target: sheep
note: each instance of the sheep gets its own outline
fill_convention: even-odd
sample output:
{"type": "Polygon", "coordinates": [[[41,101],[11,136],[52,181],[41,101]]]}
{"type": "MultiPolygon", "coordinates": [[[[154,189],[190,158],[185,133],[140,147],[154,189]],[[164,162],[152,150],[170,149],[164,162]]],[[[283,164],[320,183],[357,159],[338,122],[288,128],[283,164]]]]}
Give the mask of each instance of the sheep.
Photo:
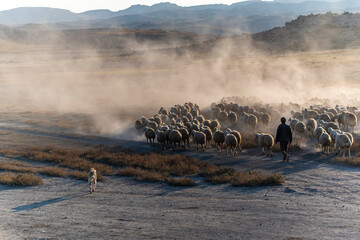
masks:
{"type": "Polygon", "coordinates": [[[192,114],[189,112],[188,111],[185,115],[185,116],[189,121],[193,121],[193,119],[194,119],[192,114]]]}
{"type": "Polygon", "coordinates": [[[218,116],[221,110],[219,107],[215,107],[211,108],[213,115],[214,118],[218,118],[218,116]]]}
{"type": "Polygon", "coordinates": [[[253,131],[254,131],[257,125],[258,121],[257,117],[255,115],[251,114],[249,114],[246,120],[246,124],[250,126],[253,131]]]}
{"type": "Polygon", "coordinates": [[[145,120],[142,118],[140,118],[136,120],[135,123],[135,128],[139,131],[143,130],[142,129],[146,127],[147,123],[146,117],[145,120]]]}
{"type": "Polygon", "coordinates": [[[179,143],[179,147],[180,147],[182,139],[182,135],[179,130],[176,130],[174,129],[170,132],[169,137],[169,141],[172,146],[173,143],[173,147],[175,150],[176,146],[176,143],[179,143]]]}
{"type": "Polygon", "coordinates": [[[213,133],[213,138],[216,146],[218,150],[222,152],[222,148],[225,141],[225,134],[220,130],[215,130],[214,135],[213,133]]]}
{"type": "Polygon", "coordinates": [[[313,134],[315,129],[317,125],[317,121],[313,118],[309,118],[306,124],[306,129],[308,130],[310,138],[311,137],[313,137],[313,134]]]}
{"type": "Polygon", "coordinates": [[[203,120],[203,125],[209,127],[210,127],[211,130],[211,121],[209,120],[205,120],[204,122],[203,120]]]}
{"type": "Polygon", "coordinates": [[[220,122],[225,122],[227,120],[228,116],[228,114],[224,111],[220,111],[219,115],[218,113],[218,118],[220,122]]]}
{"type": "Polygon", "coordinates": [[[220,121],[214,120],[212,122],[211,120],[210,127],[213,131],[214,128],[216,128],[220,129],[221,127],[220,123],[218,122],[220,121]]]}
{"type": "Polygon", "coordinates": [[[255,141],[260,145],[262,149],[262,153],[260,154],[264,155],[265,153],[264,148],[267,148],[268,150],[267,156],[273,157],[272,150],[273,145],[274,147],[274,139],[272,135],[267,133],[256,133],[255,136],[255,141]]]}
{"type": "Polygon", "coordinates": [[[237,114],[235,112],[231,111],[229,112],[227,117],[229,122],[232,124],[234,124],[237,120],[237,114]]]}
{"type": "Polygon", "coordinates": [[[193,117],[197,117],[199,114],[199,112],[197,108],[192,108],[190,112],[193,117]]]}
{"type": "Polygon", "coordinates": [[[165,131],[157,130],[156,133],[156,137],[159,145],[163,146],[161,147],[165,149],[166,137],[165,131]]]}
{"type": "Polygon", "coordinates": [[[167,117],[168,113],[168,111],[164,108],[162,106],[158,112],[158,114],[166,115],[167,117]]]}
{"type": "Polygon", "coordinates": [[[205,121],[205,117],[204,119],[203,115],[199,115],[195,118],[200,122],[198,123],[203,123],[205,121]]]}
{"type": "Polygon", "coordinates": [[[95,190],[95,189],[97,182],[97,173],[95,168],[90,168],[89,172],[88,173],[88,182],[90,189],[90,194],[92,194],[95,190]]]}
{"type": "Polygon", "coordinates": [[[320,135],[319,140],[319,142],[322,148],[322,152],[326,155],[329,155],[329,151],[330,147],[332,141],[330,135],[325,131],[320,135]]]}
{"type": "Polygon", "coordinates": [[[158,126],[158,124],[154,121],[148,120],[147,123],[147,127],[149,127],[153,129],[154,130],[156,130],[158,126]]]}
{"type": "Polygon", "coordinates": [[[149,127],[145,127],[144,132],[145,132],[145,136],[147,140],[148,143],[150,140],[150,144],[153,144],[154,143],[155,135],[155,130],[153,128],[149,127]]]}
{"type": "Polygon", "coordinates": [[[295,125],[300,121],[298,119],[290,118],[288,119],[289,123],[290,126],[292,131],[294,131],[295,125]]]}
{"type": "Polygon", "coordinates": [[[303,136],[305,132],[306,126],[303,122],[299,121],[300,122],[297,122],[294,128],[294,132],[296,134],[294,134],[295,136],[294,137],[299,139],[303,136]]]}
{"type": "Polygon", "coordinates": [[[309,110],[305,108],[303,112],[303,114],[306,120],[307,119],[313,118],[315,119],[318,114],[318,112],[313,109],[311,110],[309,110]]]}
{"type": "Polygon", "coordinates": [[[236,148],[238,145],[237,139],[236,136],[230,133],[227,133],[225,136],[225,142],[227,146],[226,156],[227,154],[228,156],[228,152],[229,148],[231,148],[231,152],[233,156],[236,154],[236,148]]]}
{"type": "Polygon", "coordinates": [[[319,138],[322,133],[325,132],[324,128],[323,127],[319,127],[315,129],[314,133],[314,137],[319,141],[319,138]]]}
{"type": "Polygon", "coordinates": [[[271,118],[269,114],[267,113],[263,113],[260,115],[260,119],[261,123],[265,126],[268,126],[271,120],[271,118]]]}
{"type": "Polygon", "coordinates": [[[154,116],[153,119],[154,117],[154,123],[155,121],[158,125],[162,124],[162,118],[161,120],[160,116],[154,116]]]}
{"type": "Polygon", "coordinates": [[[197,150],[199,149],[198,147],[199,143],[201,146],[201,150],[204,151],[205,151],[204,146],[206,142],[206,137],[205,133],[198,131],[194,130],[192,131],[194,142],[195,142],[197,146],[197,150]]]}
{"type": "Polygon", "coordinates": [[[326,122],[330,122],[331,120],[330,116],[328,114],[324,113],[320,114],[319,113],[316,117],[317,121],[318,121],[322,120],[326,122]]]}
{"type": "Polygon", "coordinates": [[[235,130],[231,130],[229,127],[227,130],[228,133],[232,134],[236,137],[238,145],[239,151],[242,152],[241,146],[242,138],[240,132],[239,132],[235,130]]]}
{"type": "Polygon", "coordinates": [[[207,127],[203,127],[202,129],[201,127],[201,132],[203,132],[206,136],[206,144],[205,142],[206,146],[208,144],[210,144],[210,148],[211,146],[211,140],[213,139],[213,135],[211,129],[207,127]]]}
{"type": "Polygon", "coordinates": [[[333,122],[326,122],[323,126],[323,127],[327,132],[328,133],[330,134],[329,129],[330,128],[335,130],[340,129],[338,124],[337,124],[333,122]]]}
{"type": "MultiPolygon", "coordinates": [[[[345,160],[345,153],[346,149],[348,152],[348,156],[349,160],[351,158],[350,149],[352,145],[352,143],[350,139],[347,134],[342,133],[344,134],[339,134],[336,136],[335,143],[336,147],[340,150],[340,154],[341,156],[341,151],[343,151],[343,157],[345,160]]],[[[337,152],[336,153],[337,155],[337,152]]]]}
{"type": "Polygon", "coordinates": [[[190,135],[188,129],[183,127],[184,128],[180,128],[179,131],[181,133],[182,137],[183,145],[183,147],[184,149],[187,142],[187,145],[190,149],[189,140],[190,135]]]}
{"type": "Polygon", "coordinates": [[[291,111],[292,117],[292,118],[299,119],[301,122],[304,118],[304,117],[302,113],[298,112],[291,111]]]}
{"type": "Polygon", "coordinates": [[[349,128],[350,125],[351,129],[351,132],[354,133],[354,127],[356,126],[357,122],[357,118],[355,114],[350,112],[343,112],[342,115],[344,119],[344,128],[345,128],[347,132],[349,128]]]}

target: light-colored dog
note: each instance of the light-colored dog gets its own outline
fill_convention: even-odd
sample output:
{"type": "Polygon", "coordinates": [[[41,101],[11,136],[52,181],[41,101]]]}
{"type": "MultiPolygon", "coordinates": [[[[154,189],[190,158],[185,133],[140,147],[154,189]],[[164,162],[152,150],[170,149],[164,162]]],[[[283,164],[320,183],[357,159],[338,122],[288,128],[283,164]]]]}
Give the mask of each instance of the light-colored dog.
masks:
{"type": "Polygon", "coordinates": [[[95,169],[93,168],[91,168],[88,173],[88,182],[90,189],[90,193],[93,193],[95,191],[95,187],[97,182],[97,174],[95,169]]]}

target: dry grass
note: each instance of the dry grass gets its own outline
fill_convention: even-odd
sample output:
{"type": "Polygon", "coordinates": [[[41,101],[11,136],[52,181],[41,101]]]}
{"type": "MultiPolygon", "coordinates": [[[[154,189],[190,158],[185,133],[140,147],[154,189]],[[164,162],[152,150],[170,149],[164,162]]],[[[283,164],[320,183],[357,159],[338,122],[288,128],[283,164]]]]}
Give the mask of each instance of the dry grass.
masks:
{"type": "MultiPolygon", "coordinates": [[[[69,172],[67,176],[68,176],[75,179],[80,180],[87,181],[88,179],[88,172],[86,171],[81,171],[75,170],[70,172],[69,172]]],[[[103,180],[103,176],[99,173],[97,173],[97,179],[98,181],[102,181],[103,180]]]]}
{"type": "Polygon", "coordinates": [[[35,186],[43,184],[41,177],[37,176],[32,173],[20,173],[16,174],[11,172],[8,172],[0,174],[0,183],[12,186],[35,186]]]}
{"type": "Polygon", "coordinates": [[[67,175],[67,171],[64,170],[58,167],[42,167],[44,168],[40,168],[38,172],[42,174],[44,174],[50,176],[58,177],[62,177],[66,175],[67,175]]]}
{"type": "Polygon", "coordinates": [[[335,157],[332,161],[332,162],[337,163],[343,164],[356,167],[360,166],[360,158],[358,157],[353,157],[349,159],[347,158],[344,159],[341,155],[341,157],[335,157]]]}
{"type": "Polygon", "coordinates": [[[120,176],[133,176],[136,180],[141,181],[162,181],[162,182],[166,181],[167,177],[166,175],[150,170],[146,170],[139,168],[129,167],[125,167],[127,168],[121,169],[118,172],[119,177],[120,176]]]}
{"type": "Polygon", "coordinates": [[[254,171],[245,172],[239,171],[235,171],[234,169],[222,166],[218,167],[214,165],[208,165],[201,174],[205,177],[207,181],[213,184],[219,184],[230,183],[234,186],[261,186],[274,185],[284,183],[284,180],[281,174],[265,174],[254,171]]]}
{"type": "Polygon", "coordinates": [[[28,173],[35,173],[36,171],[36,169],[32,167],[31,166],[31,165],[24,163],[15,161],[13,162],[1,162],[0,165],[0,170],[9,171],[21,172],[28,173]]]}
{"type": "Polygon", "coordinates": [[[73,150],[67,150],[59,149],[51,147],[46,147],[44,148],[35,148],[29,149],[21,153],[21,155],[30,159],[30,160],[43,162],[42,161],[57,163],[60,166],[78,170],[87,171],[91,168],[95,168],[99,173],[107,175],[113,174],[116,170],[110,166],[100,163],[95,163],[88,160],[82,157],[81,158],[82,153],[81,151],[73,150]]]}
{"type": "Polygon", "coordinates": [[[261,186],[276,185],[284,183],[284,179],[282,175],[280,174],[263,174],[256,171],[251,171],[247,172],[236,172],[233,177],[231,181],[232,185],[235,186],[261,186]]]}
{"type": "MultiPolygon", "coordinates": [[[[164,155],[155,153],[143,154],[139,154],[125,151],[120,148],[108,148],[101,146],[95,150],[85,151],[69,150],[59,149],[51,147],[27,149],[19,154],[35,161],[44,161],[56,163],[63,167],[74,169],[76,171],[72,171],[66,176],[86,181],[89,168],[94,167],[98,172],[98,181],[102,180],[102,174],[113,174],[115,170],[112,166],[121,168],[116,174],[120,176],[132,176],[135,180],[142,181],[149,181],[166,182],[170,185],[177,186],[192,186],[196,183],[191,179],[184,176],[199,175],[212,184],[218,184],[231,183],[235,186],[255,186],[279,184],[285,181],[280,174],[272,174],[268,175],[255,172],[246,172],[236,171],[229,167],[206,164],[204,162],[181,155],[164,155]],[[181,178],[175,178],[177,176],[181,178]]],[[[56,170],[51,171],[50,169],[42,170],[44,174],[56,174],[56,170]]],[[[61,176],[67,175],[63,172],[61,176]]]]}
{"type": "Polygon", "coordinates": [[[71,171],[68,175],[69,177],[74,178],[78,180],[80,180],[87,181],[88,179],[87,173],[86,171],[82,171],[74,170],[75,171],[71,171]]]}
{"type": "Polygon", "coordinates": [[[183,177],[179,178],[168,178],[167,181],[169,185],[174,186],[194,186],[195,184],[195,182],[191,179],[186,177],[183,177]]]}

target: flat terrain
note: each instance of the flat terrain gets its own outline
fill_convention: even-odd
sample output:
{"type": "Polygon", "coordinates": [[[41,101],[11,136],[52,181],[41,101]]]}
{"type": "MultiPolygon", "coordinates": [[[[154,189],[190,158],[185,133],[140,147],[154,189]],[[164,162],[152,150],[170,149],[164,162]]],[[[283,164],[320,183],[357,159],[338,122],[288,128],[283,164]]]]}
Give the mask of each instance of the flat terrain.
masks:
{"type": "MultiPolygon", "coordinates": [[[[358,94],[360,53],[358,49],[271,56],[258,54],[235,57],[231,56],[231,47],[227,45],[215,50],[213,57],[191,56],[162,56],[157,52],[143,52],[137,55],[119,51],[75,50],[31,48],[17,45],[2,51],[0,62],[0,150],[22,149],[35,146],[55,146],[60,148],[89,149],[101,144],[119,146],[141,152],[147,152],[153,149],[131,130],[135,119],[142,115],[151,116],[162,106],[167,107],[188,101],[197,102],[203,109],[225,96],[254,96],[265,103],[269,101],[304,101],[307,106],[318,100],[313,97],[330,98],[331,105],[342,104],[359,106],[358,94]],[[313,98],[312,102],[303,100],[313,98]]],[[[360,200],[358,187],[360,180],[359,169],[331,163],[333,156],[325,157],[310,143],[297,152],[292,152],[290,163],[283,163],[278,152],[272,159],[259,155],[259,149],[248,150],[234,157],[208,149],[205,153],[200,153],[194,149],[178,152],[211,163],[225,165],[241,170],[256,170],[283,174],[286,182],[279,186],[249,188],[226,185],[211,185],[193,176],[198,185],[192,187],[174,187],[159,183],[140,183],[126,177],[104,177],[104,182],[99,182],[95,194],[89,195],[87,183],[69,178],[43,177],[45,184],[35,187],[9,187],[0,185],[0,239],[358,239],[360,226],[359,209],[360,200]]],[[[11,161],[15,159],[0,155],[0,161],[11,161]]],[[[35,166],[41,163],[29,162],[35,166]]],[[[30,162],[21,158],[16,160],[30,162]]]]}
{"type": "MultiPolygon", "coordinates": [[[[1,195],[0,200],[1,211],[0,238],[5,239],[147,239],[287,239],[293,238],[306,239],[356,239],[359,233],[360,220],[358,216],[359,192],[357,186],[360,180],[358,169],[330,163],[330,158],[322,156],[316,148],[304,147],[301,151],[293,153],[289,163],[284,163],[278,153],[272,159],[259,155],[259,149],[248,150],[233,158],[209,149],[204,153],[200,153],[193,149],[180,152],[212,163],[221,164],[244,170],[254,169],[284,174],[286,182],[280,186],[250,188],[246,187],[232,187],[228,185],[212,185],[195,178],[197,185],[193,187],[173,187],[159,183],[140,183],[125,177],[105,177],[103,182],[99,182],[95,194],[89,195],[86,182],[67,178],[43,177],[44,184],[37,187],[12,187],[0,186],[1,195]]],[[[31,141],[31,146],[45,144],[68,148],[88,148],[100,143],[119,145],[147,152],[152,149],[146,143],[140,142],[123,141],[109,138],[64,133],[35,129],[29,126],[15,127],[3,123],[0,136],[1,147],[6,148],[10,143],[16,148],[27,146],[31,141]]],[[[1,157],[0,161],[10,161],[5,157],[1,157]]]]}

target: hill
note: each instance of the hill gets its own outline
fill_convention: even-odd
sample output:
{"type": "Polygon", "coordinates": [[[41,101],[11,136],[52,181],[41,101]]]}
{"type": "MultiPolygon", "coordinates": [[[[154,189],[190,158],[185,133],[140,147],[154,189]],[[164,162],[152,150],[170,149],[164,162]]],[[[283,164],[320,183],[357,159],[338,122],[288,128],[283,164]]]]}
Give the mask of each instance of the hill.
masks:
{"type": "Polygon", "coordinates": [[[0,24],[11,26],[30,24],[43,24],[52,29],[58,29],[119,28],[126,28],[146,30],[157,29],[174,31],[189,32],[199,34],[209,34],[234,35],[244,33],[255,33],[265,31],[277,27],[284,26],[285,23],[295,19],[299,15],[303,15],[325,13],[330,11],[336,13],[343,13],[344,11],[355,12],[360,10],[360,2],[352,0],[344,0],[335,2],[331,1],[304,1],[300,2],[296,0],[289,2],[279,0],[275,1],[247,1],[235,3],[230,5],[220,4],[215,4],[186,7],[182,7],[172,3],[161,3],[150,6],[142,5],[134,5],[124,10],[114,11],[103,9],[87,11],[82,13],[74,13],[64,9],[46,8],[20,8],[4,11],[0,11],[0,24]]]}

